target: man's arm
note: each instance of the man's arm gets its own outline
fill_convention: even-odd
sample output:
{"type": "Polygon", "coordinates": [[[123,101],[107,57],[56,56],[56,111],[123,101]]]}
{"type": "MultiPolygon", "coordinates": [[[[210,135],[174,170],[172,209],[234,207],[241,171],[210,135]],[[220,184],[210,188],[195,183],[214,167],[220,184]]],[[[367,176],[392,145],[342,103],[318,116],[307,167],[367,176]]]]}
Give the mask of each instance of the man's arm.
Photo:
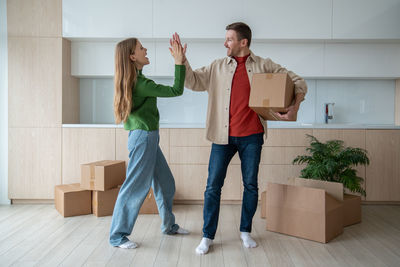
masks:
{"type": "Polygon", "coordinates": [[[206,66],[195,70],[193,71],[187,59],[184,63],[186,67],[185,83],[185,87],[194,91],[208,91],[210,82],[210,66],[206,66]]]}
{"type": "Polygon", "coordinates": [[[286,109],[284,114],[281,114],[277,112],[274,114],[278,117],[283,120],[292,120],[295,118],[296,118],[298,110],[299,110],[300,104],[305,98],[305,94],[303,93],[298,93],[295,95],[295,99],[294,104],[293,104],[287,108],[286,109]]]}

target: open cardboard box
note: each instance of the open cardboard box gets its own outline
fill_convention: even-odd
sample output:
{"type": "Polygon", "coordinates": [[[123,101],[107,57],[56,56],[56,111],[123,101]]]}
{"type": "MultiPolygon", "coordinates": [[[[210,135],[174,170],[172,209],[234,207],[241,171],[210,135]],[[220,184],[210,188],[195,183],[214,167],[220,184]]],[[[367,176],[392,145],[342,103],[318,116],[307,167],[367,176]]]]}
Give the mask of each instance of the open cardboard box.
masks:
{"type": "Polygon", "coordinates": [[[288,178],[288,184],[293,184],[297,186],[302,186],[316,188],[320,188],[325,190],[331,195],[338,200],[342,201],[343,205],[343,225],[344,227],[355,224],[361,222],[361,198],[360,196],[343,193],[343,185],[340,183],[335,183],[318,180],[311,179],[297,178],[288,178]]]}
{"type": "Polygon", "coordinates": [[[361,221],[361,208],[360,206],[361,198],[358,196],[343,194],[343,185],[338,183],[309,179],[297,178],[290,178],[287,184],[282,184],[268,183],[268,194],[266,194],[264,206],[267,222],[267,230],[278,232],[324,243],[327,243],[338,235],[342,233],[344,227],[361,221]]]}
{"type": "MultiPolygon", "coordinates": [[[[281,233],[303,238],[323,243],[328,242],[343,232],[343,206],[342,201],[336,199],[324,189],[285,184],[268,183],[268,193],[266,196],[266,212],[267,230],[281,233]]],[[[327,184],[327,187],[331,190],[343,190],[342,184],[334,185],[337,183],[327,184]]]]}
{"type": "MultiPolygon", "coordinates": [[[[274,114],[276,112],[285,112],[285,108],[289,107],[293,101],[294,97],[294,85],[291,79],[287,73],[255,73],[252,78],[249,101],[249,107],[262,117],[265,120],[272,120],[276,121],[281,119],[274,114]]],[[[296,121],[296,117],[293,121],[296,121]]]]}

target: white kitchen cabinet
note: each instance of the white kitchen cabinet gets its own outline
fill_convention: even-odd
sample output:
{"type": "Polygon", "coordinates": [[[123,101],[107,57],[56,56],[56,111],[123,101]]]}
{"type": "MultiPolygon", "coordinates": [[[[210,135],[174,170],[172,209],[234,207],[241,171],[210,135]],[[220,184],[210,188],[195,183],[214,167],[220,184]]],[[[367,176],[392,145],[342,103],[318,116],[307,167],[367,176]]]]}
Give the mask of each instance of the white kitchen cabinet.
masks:
{"type": "MultiPolygon", "coordinates": [[[[71,42],[71,73],[73,76],[84,77],[92,77],[96,76],[105,77],[110,77],[114,76],[114,63],[115,47],[119,40],[97,41],[85,41],[75,41],[71,42]]],[[[155,43],[146,39],[142,40],[139,39],[143,46],[143,47],[147,48],[147,55],[150,61],[150,65],[144,67],[143,72],[146,75],[154,75],[156,62],[155,57],[155,43]]]]}
{"type": "MultiPolygon", "coordinates": [[[[226,50],[223,39],[217,40],[202,41],[186,40],[182,37],[182,43],[187,43],[187,49],[186,56],[192,68],[195,69],[205,66],[209,65],[215,60],[226,56],[226,50]]],[[[168,41],[157,41],[156,46],[156,52],[157,58],[156,62],[155,71],[156,75],[161,76],[174,76],[174,62],[168,49],[169,45],[168,41]]]]}
{"type": "Polygon", "coordinates": [[[253,34],[253,38],[266,39],[331,39],[331,29],[332,5],[331,0],[310,0],[306,1],[288,0],[283,1],[265,0],[250,0],[245,2],[244,9],[245,20],[252,28],[253,34]]]}
{"type": "Polygon", "coordinates": [[[400,39],[400,0],[385,0],[381,1],[373,0],[354,0],[350,1],[346,0],[333,0],[333,39],[400,39]]]}
{"type": "Polygon", "coordinates": [[[320,77],[324,75],[323,69],[324,63],[324,56],[325,46],[323,42],[280,42],[271,42],[266,41],[264,42],[255,40],[251,45],[251,50],[257,55],[265,58],[269,58],[276,63],[277,63],[303,77],[305,76],[312,77],[320,77]]]}
{"type": "Polygon", "coordinates": [[[222,1],[206,0],[201,1],[193,0],[178,0],[174,1],[158,0],[153,0],[153,9],[154,15],[153,19],[154,27],[154,32],[153,36],[157,38],[169,38],[174,32],[178,32],[182,37],[189,38],[225,38],[225,26],[236,21],[240,21],[244,20],[243,11],[245,1],[241,0],[220,0],[222,1]]]}
{"type": "Polygon", "coordinates": [[[80,38],[114,38],[129,37],[148,38],[152,37],[153,19],[153,5],[152,1],[125,0],[116,0],[112,1],[106,0],[87,0],[83,1],[77,0],[63,0],[62,5],[63,37],[80,38]]]}
{"type": "Polygon", "coordinates": [[[368,78],[377,77],[400,77],[400,43],[385,43],[369,42],[365,43],[359,42],[358,43],[350,42],[341,43],[337,42],[335,43],[328,43],[325,45],[324,70],[324,76],[329,77],[364,77],[368,78]]]}

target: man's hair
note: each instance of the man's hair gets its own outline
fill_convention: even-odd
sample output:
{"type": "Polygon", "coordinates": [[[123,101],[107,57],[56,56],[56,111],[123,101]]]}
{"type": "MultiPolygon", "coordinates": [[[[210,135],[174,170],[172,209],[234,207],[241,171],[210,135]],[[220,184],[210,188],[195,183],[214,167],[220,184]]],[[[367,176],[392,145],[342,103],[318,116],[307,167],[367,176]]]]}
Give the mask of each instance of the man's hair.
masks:
{"type": "Polygon", "coordinates": [[[250,27],[246,24],[242,22],[236,22],[231,24],[230,23],[227,27],[226,25],[226,30],[234,30],[237,34],[239,40],[245,39],[249,40],[247,44],[249,48],[250,46],[252,35],[250,27]]]}

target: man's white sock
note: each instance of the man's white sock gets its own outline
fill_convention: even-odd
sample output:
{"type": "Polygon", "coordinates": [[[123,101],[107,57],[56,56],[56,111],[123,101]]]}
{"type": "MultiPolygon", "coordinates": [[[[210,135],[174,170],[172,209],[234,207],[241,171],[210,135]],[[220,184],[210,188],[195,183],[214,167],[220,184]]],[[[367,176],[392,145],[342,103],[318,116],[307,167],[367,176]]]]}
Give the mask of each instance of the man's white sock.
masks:
{"type": "Polygon", "coordinates": [[[179,227],[177,231],[176,230],[176,234],[179,234],[186,235],[190,233],[189,231],[183,228],[179,227]]]}
{"type": "Polygon", "coordinates": [[[118,246],[120,248],[129,249],[133,249],[138,247],[138,244],[129,240],[128,241],[118,246]]]}
{"type": "Polygon", "coordinates": [[[208,253],[209,249],[209,247],[213,244],[213,240],[208,238],[203,237],[200,243],[196,249],[196,253],[199,254],[204,254],[208,253]]]}
{"type": "Polygon", "coordinates": [[[251,238],[253,237],[251,237],[249,232],[241,232],[240,236],[243,242],[243,245],[247,248],[253,248],[257,247],[257,244],[254,239],[251,238]]]}

